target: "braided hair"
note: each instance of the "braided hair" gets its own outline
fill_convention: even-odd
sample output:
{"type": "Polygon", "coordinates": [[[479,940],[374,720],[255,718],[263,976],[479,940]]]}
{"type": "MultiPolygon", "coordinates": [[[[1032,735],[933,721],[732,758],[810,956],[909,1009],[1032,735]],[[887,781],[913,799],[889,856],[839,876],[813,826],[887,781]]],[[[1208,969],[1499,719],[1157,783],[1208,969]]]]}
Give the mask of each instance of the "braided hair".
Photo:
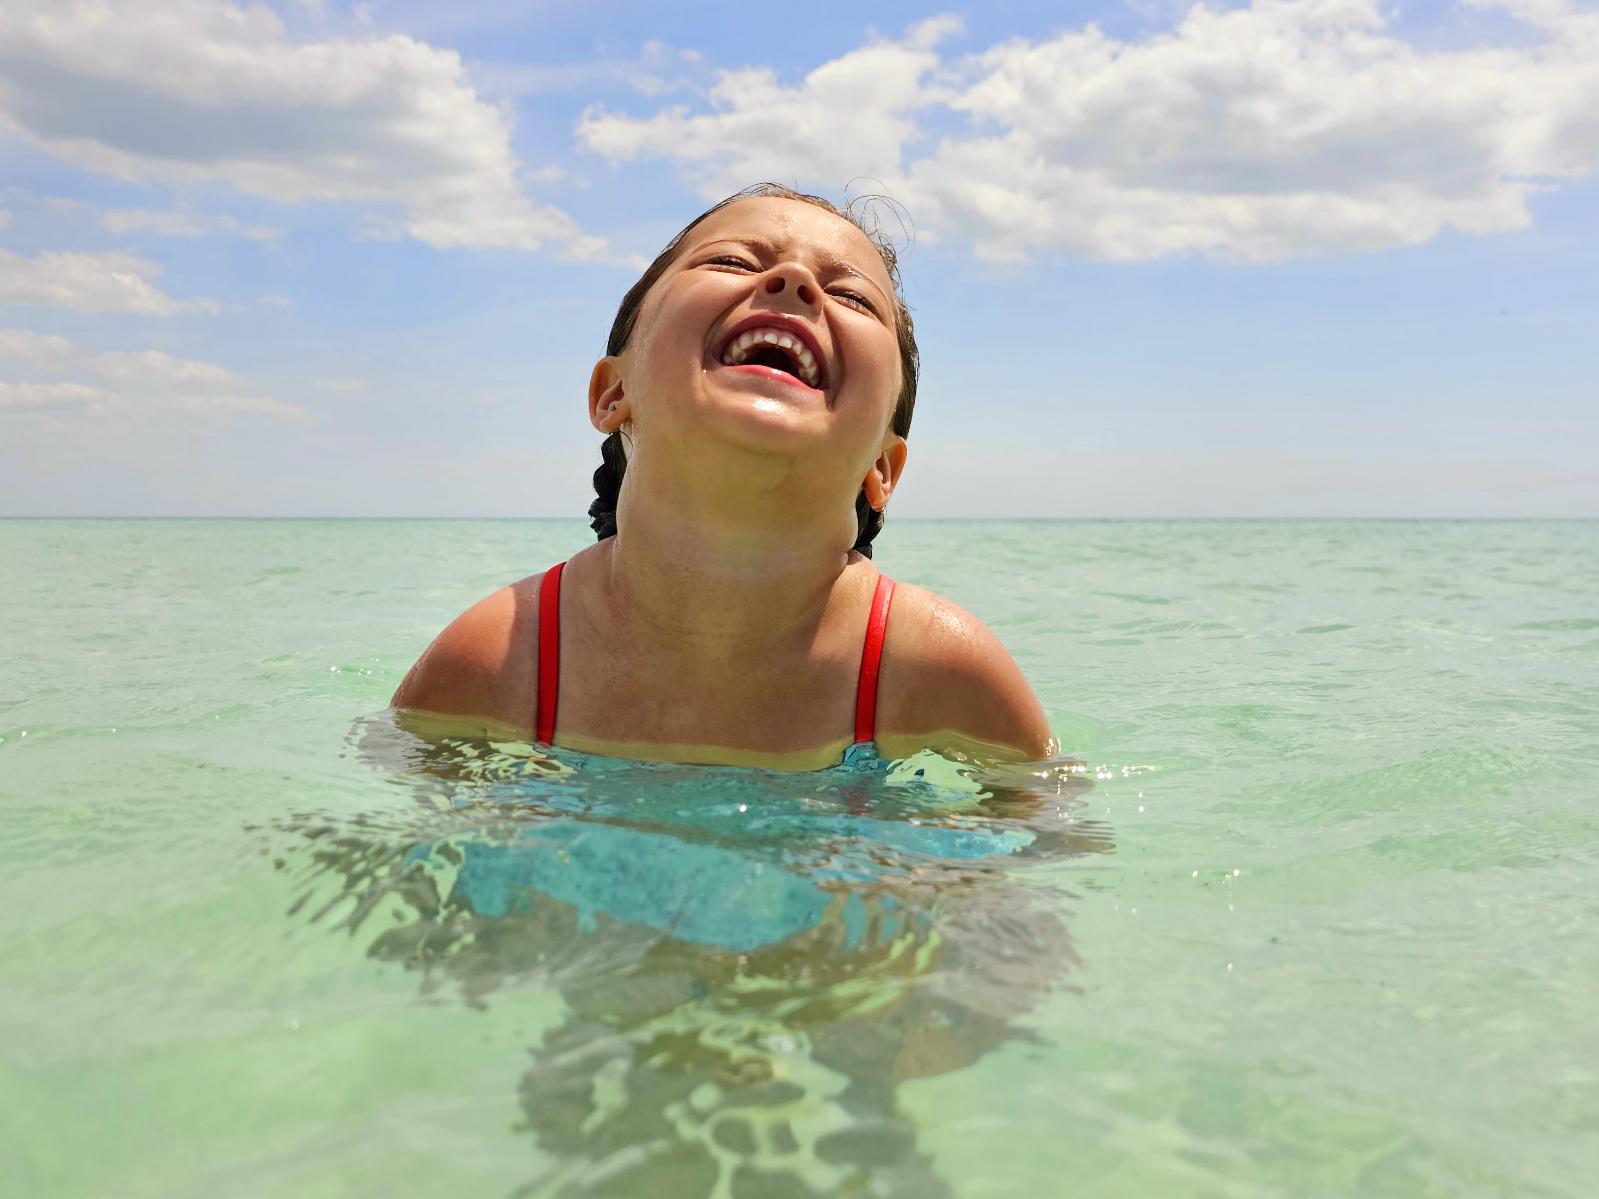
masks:
{"type": "MultiPolygon", "coordinates": [[[[920,360],[911,317],[901,295],[896,252],[891,242],[877,230],[868,227],[855,207],[858,200],[841,209],[825,199],[773,183],[761,183],[733,194],[702,213],[678,233],[667,245],[623,297],[609,335],[606,352],[609,357],[623,352],[636,324],[645,295],[674,262],[686,237],[703,221],[727,205],[746,198],[782,198],[815,205],[859,227],[878,250],[894,288],[896,327],[902,366],[902,386],[889,427],[900,437],[908,436],[914,407],[920,360]]],[[[619,430],[608,435],[601,445],[601,463],[592,476],[596,497],[587,509],[598,540],[617,533],[617,508],[627,460],[622,436],[619,430]]],[[[865,557],[872,557],[871,543],[884,526],[884,511],[870,507],[863,487],[855,503],[858,531],[853,549],[865,557]]]]}

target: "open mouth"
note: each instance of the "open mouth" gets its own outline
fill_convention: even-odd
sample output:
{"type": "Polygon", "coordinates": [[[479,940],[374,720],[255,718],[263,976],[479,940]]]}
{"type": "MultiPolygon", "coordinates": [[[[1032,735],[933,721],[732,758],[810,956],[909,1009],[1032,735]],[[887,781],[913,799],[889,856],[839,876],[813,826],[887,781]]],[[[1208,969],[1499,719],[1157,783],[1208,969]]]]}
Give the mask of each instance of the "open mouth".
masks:
{"type": "Polygon", "coordinates": [[[757,318],[746,322],[729,337],[718,357],[724,366],[758,366],[790,376],[807,387],[820,390],[825,379],[816,349],[807,338],[795,330],[757,318]]]}

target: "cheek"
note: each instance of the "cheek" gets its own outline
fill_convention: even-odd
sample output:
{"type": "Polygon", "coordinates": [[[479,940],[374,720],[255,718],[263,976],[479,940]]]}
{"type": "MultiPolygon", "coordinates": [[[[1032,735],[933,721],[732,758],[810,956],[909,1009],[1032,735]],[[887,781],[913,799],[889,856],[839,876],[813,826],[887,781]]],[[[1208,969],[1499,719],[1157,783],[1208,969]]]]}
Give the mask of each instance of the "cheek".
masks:
{"type": "Polygon", "coordinates": [[[648,363],[652,371],[669,371],[687,366],[697,371],[702,364],[704,334],[710,318],[703,298],[676,288],[647,298],[634,334],[634,344],[640,360],[648,363]]]}
{"type": "Polygon", "coordinates": [[[902,367],[897,339],[891,334],[885,339],[880,337],[874,338],[870,360],[871,365],[870,382],[873,392],[878,398],[877,408],[882,424],[886,427],[898,402],[902,384],[901,373],[902,367]]]}
{"type": "Polygon", "coordinates": [[[699,370],[699,344],[672,314],[664,312],[656,319],[640,323],[628,348],[640,377],[634,379],[635,387],[648,391],[652,380],[680,380],[687,372],[699,370]]]}

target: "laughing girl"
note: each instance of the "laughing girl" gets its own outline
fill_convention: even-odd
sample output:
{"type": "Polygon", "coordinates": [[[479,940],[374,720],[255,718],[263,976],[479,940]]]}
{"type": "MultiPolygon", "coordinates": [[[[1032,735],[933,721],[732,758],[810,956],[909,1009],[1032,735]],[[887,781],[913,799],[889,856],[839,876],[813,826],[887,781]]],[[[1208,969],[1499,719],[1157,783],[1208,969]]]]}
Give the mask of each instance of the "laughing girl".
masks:
{"type": "Polygon", "coordinates": [[[764,184],[716,204],[671,241],[624,297],[588,390],[588,419],[605,437],[590,513],[599,542],[478,602],[442,632],[411,670],[392,699],[398,709],[453,718],[452,726],[625,758],[807,770],[832,766],[857,745],[895,759],[927,748],[987,759],[1032,761],[1057,749],[1041,706],[1010,654],[979,620],[935,593],[890,580],[871,561],[871,543],[904,470],[919,367],[911,319],[901,297],[893,248],[823,199],[764,184]]]}

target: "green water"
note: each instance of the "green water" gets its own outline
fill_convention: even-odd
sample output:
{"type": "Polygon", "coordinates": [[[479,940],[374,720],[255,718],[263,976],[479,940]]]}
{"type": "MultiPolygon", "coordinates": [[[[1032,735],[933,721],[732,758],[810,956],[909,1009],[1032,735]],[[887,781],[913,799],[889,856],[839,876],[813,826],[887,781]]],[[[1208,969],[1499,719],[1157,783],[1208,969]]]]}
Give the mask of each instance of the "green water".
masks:
{"type": "Polygon", "coordinates": [[[579,522],[0,522],[0,1149],[5,1193],[32,1196],[650,1195],[1587,1196],[1599,1160],[1599,523],[893,522],[879,542],[885,571],[947,594],[990,622],[1033,680],[1079,773],[1063,761],[1000,776],[929,758],[800,777],[536,757],[525,746],[423,745],[380,717],[397,679],[434,632],[467,602],[582,545],[579,522]]]}

